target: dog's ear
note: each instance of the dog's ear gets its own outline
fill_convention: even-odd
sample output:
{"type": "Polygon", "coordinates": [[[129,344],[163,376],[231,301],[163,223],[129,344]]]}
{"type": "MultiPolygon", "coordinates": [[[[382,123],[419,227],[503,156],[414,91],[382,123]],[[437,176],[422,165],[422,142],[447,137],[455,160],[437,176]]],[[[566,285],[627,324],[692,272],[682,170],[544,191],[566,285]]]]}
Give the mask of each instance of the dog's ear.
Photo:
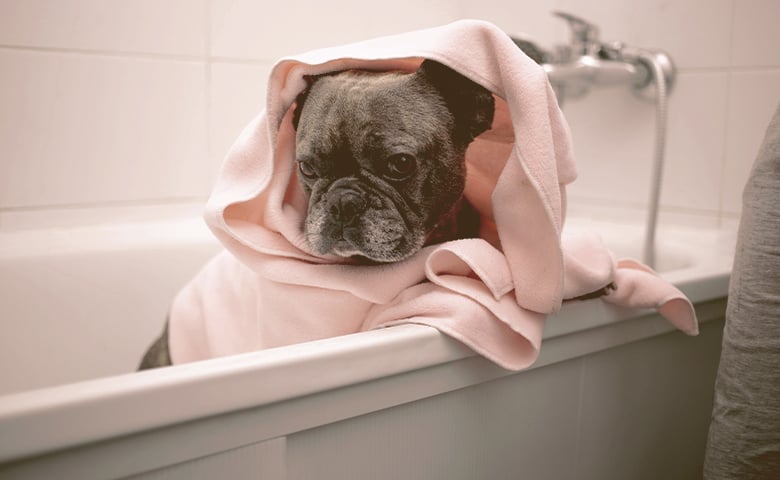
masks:
{"type": "Polygon", "coordinates": [[[491,127],[494,114],[494,99],[491,92],[445,65],[432,60],[425,59],[417,72],[437,89],[444,99],[447,106],[455,117],[456,133],[459,139],[466,145],[479,135],[491,127]]]}
{"type": "Polygon", "coordinates": [[[316,81],[320,77],[312,75],[304,75],[303,77],[306,83],[306,87],[300,92],[296,98],[295,104],[295,108],[293,114],[292,121],[294,129],[297,131],[303,106],[307,98],[309,93],[312,86],[316,81]]]}

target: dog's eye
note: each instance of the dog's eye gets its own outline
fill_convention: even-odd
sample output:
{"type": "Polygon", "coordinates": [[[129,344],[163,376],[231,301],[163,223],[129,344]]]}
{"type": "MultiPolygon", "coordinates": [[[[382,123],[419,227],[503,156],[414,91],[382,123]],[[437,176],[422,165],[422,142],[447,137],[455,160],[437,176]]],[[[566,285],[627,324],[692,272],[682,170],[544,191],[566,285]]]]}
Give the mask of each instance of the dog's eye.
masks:
{"type": "Polygon", "coordinates": [[[384,172],[384,176],[392,180],[404,180],[410,176],[416,170],[416,160],[413,156],[405,154],[397,154],[389,157],[386,161],[384,172]]]}
{"type": "Polygon", "coordinates": [[[305,178],[310,179],[317,177],[317,172],[308,162],[300,161],[298,163],[300,172],[305,178]]]}

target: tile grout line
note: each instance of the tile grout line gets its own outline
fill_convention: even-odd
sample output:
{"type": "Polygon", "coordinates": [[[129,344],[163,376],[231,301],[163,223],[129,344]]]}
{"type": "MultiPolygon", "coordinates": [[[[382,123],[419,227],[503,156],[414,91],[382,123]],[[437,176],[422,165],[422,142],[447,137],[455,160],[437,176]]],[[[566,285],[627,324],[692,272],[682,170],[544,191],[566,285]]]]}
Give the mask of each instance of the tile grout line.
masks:
{"type": "Polygon", "coordinates": [[[143,60],[170,61],[224,63],[243,65],[256,65],[263,66],[276,61],[265,58],[249,58],[212,55],[210,51],[210,28],[209,30],[205,54],[193,54],[159,53],[140,51],[112,50],[106,50],[83,48],[40,46],[32,46],[9,44],[0,44],[0,51],[14,51],[47,54],[79,55],[97,57],[113,57],[143,60]]]}
{"type": "Polygon", "coordinates": [[[206,174],[207,182],[206,188],[208,189],[213,181],[212,174],[213,171],[212,164],[214,152],[213,136],[212,132],[213,124],[212,114],[213,104],[212,73],[213,69],[212,52],[212,37],[211,0],[203,0],[204,16],[204,44],[205,63],[204,98],[205,104],[204,109],[205,117],[206,153],[205,164],[203,167],[206,174]]]}
{"type": "MultiPolygon", "coordinates": [[[[110,56],[154,60],[167,60],[196,62],[204,61],[204,56],[195,54],[157,53],[145,51],[117,50],[106,50],[86,48],[41,46],[10,44],[0,44],[0,50],[10,51],[14,50],[41,53],[50,53],[95,56],[110,56]]],[[[677,66],[678,74],[705,73],[718,73],[741,72],[768,71],[780,70],[780,66],[774,65],[720,65],[716,66],[677,66]]],[[[278,59],[212,55],[210,50],[211,32],[207,24],[207,48],[205,57],[209,63],[226,63],[263,66],[274,62],[278,59]]]]}
{"type": "Polygon", "coordinates": [[[720,74],[734,72],[759,72],[780,70],[780,66],[774,65],[728,65],[724,66],[698,67],[677,67],[677,74],[704,74],[708,73],[715,74],[720,74]]]}
{"type": "Polygon", "coordinates": [[[45,46],[32,46],[0,44],[0,50],[5,51],[14,51],[70,55],[79,55],[99,57],[108,57],[131,58],[147,60],[170,61],[203,62],[202,55],[175,54],[157,53],[138,51],[105,50],[78,48],[53,47],[45,46]]]}
{"type": "Polygon", "coordinates": [[[190,197],[164,197],[133,200],[124,200],[70,203],[55,204],[4,206],[0,208],[0,213],[14,213],[37,212],[51,210],[70,210],[95,209],[125,207],[147,207],[159,205],[184,205],[203,202],[204,197],[200,196],[192,196],[190,197]]]}

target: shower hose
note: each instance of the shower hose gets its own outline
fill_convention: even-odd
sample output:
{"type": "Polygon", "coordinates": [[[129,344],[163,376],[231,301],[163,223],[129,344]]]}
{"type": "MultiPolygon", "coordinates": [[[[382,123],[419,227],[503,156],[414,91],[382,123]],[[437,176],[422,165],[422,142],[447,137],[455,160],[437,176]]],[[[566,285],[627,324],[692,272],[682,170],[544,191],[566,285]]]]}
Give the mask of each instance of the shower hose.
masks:
{"type": "Polygon", "coordinates": [[[667,82],[662,66],[652,51],[641,50],[637,52],[638,58],[649,70],[656,87],[656,100],[655,145],[651,176],[651,183],[643,249],[643,262],[651,268],[656,268],[656,233],[665,153],[666,135],[667,99],[667,82]]]}

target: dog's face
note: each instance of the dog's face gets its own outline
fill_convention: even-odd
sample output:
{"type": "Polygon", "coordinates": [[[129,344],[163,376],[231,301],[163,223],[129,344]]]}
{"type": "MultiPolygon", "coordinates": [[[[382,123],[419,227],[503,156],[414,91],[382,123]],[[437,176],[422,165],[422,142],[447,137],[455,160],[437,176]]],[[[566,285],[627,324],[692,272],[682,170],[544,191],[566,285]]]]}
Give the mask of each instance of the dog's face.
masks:
{"type": "Polygon", "coordinates": [[[308,79],[311,84],[298,98],[293,121],[296,131],[297,176],[309,202],[304,228],[305,238],[313,252],[320,255],[333,254],[344,257],[360,256],[377,262],[401,261],[419,250],[440,222],[448,216],[461,197],[465,183],[465,151],[471,141],[491,126],[493,115],[493,97],[487,90],[441,64],[426,60],[415,73],[347,71],[308,79]]]}

